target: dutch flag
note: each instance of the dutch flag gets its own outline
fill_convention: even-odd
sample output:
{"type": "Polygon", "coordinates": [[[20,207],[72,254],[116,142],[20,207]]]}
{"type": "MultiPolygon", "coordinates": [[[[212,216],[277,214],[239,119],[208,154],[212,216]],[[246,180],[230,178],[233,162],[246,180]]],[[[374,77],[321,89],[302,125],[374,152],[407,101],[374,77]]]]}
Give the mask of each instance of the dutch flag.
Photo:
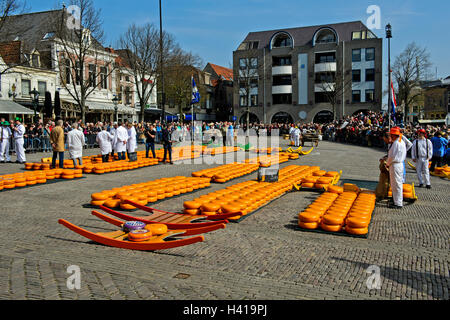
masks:
{"type": "Polygon", "coordinates": [[[192,97],[191,104],[199,103],[200,101],[200,94],[197,87],[193,76],[191,76],[192,82],[192,97]]]}
{"type": "Polygon", "coordinates": [[[397,102],[396,104],[395,90],[394,92],[393,82],[391,80],[391,109],[392,117],[394,121],[394,123],[396,122],[395,118],[397,102]]]}

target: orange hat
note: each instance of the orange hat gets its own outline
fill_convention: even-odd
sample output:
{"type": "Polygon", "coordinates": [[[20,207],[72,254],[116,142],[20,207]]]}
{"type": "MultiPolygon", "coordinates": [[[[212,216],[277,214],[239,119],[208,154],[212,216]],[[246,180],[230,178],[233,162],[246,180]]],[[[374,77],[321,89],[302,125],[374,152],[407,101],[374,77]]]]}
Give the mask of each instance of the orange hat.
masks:
{"type": "Polygon", "coordinates": [[[418,130],[418,133],[422,133],[422,134],[426,135],[426,130],[422,129],[418,130]]]}
{"type": "Polygon", "coordinates": [[[391,128],[390,133],[391,135],[395,135],[399,136],[401,135],[400,128],[396,127],[392,127],[394,128],[391,128]]]}

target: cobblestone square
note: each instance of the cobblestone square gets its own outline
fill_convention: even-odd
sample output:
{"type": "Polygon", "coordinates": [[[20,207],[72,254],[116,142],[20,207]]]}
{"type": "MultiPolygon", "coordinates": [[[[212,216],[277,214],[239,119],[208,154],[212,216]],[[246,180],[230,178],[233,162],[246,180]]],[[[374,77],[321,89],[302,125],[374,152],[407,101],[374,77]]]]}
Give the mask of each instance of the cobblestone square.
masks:
{"type": "MultiPolygon", "coordinates": [[[[120,186],[190,173],[208,167],[199,163],[195,165],[154,166],[132,171],[100,175],[85,175],[85,179],[37,186],[20,190],[1,192],[0,257],[0,299],[210,299],[270,299],[295,300],[306,299],[321,300],[326,299],[449,300],[450,181],[431,177],[432,189],[417,188],[418,201],[399,210],[389,209],[384,203],[376,206],[368,239],[336,236],[295,230],[297,215],[317,197],[317,192],[291,192],[273,202],[238,224],[229,223],[225,229],[206,234],[204,242],[174,249],[155,252],[134,251],[114,248],[93,243],[58,224],[58,219],[62,218],[94,232],[114,230],[114,227],[92,216],[89,209],[81,206],[90,201],[91,193],[120,186]],[[81,271],[81,290],[69,290],[67,286],[67,266],[78,265],[81,271]],[[366,283],[371,274],[365,271],[372,265],[380,267],[382,288],[369,290],[366,283]]],[[[310,155],[285,163],[282,167],[293,164],[317,165],[326,170],[343,170],[342,178],[377,182],[378,178],[378,160],[384,153],[380,150],[323,141],[310,155]]],[[[255,173],[223,184],[212,184],[209,188],[158,203],[155,208],[177,212],[181,210],[183,201],[256,177],[255,173]]],[[[23,167],[17,164],[1,164],[1,174],[19,172],[23,167]]],[[[27,154],[27,161],[38,161],[49,154],[27,154]]],[[[407,168],[407,183],[417,182],[416,173],[407,168]]],[[[87,150],[84,155],[97,154],[99,150],[87,150]]],[[[281,140],[281,146],[286,148],[286,142],[281,140]]]]}

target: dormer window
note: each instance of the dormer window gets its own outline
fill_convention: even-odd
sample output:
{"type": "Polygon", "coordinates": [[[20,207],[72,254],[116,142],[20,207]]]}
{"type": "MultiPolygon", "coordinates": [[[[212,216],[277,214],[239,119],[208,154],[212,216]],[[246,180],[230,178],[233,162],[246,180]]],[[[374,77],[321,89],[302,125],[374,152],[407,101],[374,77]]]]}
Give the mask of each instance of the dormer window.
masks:
{"type": "Polygon", "coordinates": [[[329,28],[325,28],[318,30],[315,35],[313,41],[313,45],[320,44],[337,43],[338,39],[337,35],[334,30],[333,30],[329,28]]]}
{"type": "Polygon", "coordinates": [[[288,33],[282,32],[274,36],[271,42],[271,48],[294,47],[293,46],[293,42],[292,38],[288,33]]]}
{"type": "Polygon", "coordinates": [[[32,66],[37,68],[40,67],[40,59],[39,54],[35,53],[33,54],[32,55],[32,66]]]}

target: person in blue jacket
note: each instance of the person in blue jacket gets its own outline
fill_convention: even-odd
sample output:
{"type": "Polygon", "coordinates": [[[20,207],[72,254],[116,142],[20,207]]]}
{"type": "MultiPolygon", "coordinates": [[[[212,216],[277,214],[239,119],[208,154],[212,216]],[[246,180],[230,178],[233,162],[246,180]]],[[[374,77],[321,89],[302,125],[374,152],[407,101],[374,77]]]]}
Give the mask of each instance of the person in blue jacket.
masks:
{"type": "Polygon", "coordinates": [[[436,166],[440,168],[443,164],[443,161],[446,151],[448,143],[448,140],[442,137],[442,133],[438,131],[433,138],[430,139],[433,145],[433,155],[430,170],[432,172],[434,171],[436,166]]]}

